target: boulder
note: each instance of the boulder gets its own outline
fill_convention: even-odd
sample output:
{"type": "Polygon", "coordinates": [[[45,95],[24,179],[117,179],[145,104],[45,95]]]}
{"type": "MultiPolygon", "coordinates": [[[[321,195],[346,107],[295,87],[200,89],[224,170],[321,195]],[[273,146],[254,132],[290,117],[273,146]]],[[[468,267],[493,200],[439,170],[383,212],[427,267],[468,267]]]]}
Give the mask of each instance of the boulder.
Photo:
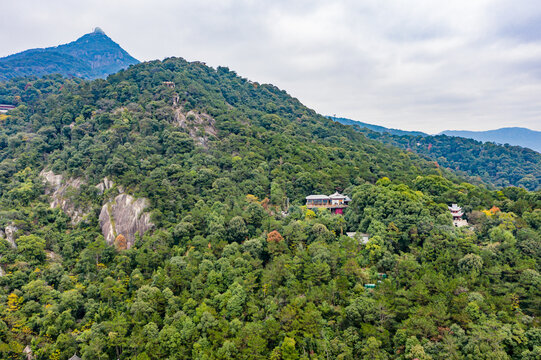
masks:
{"type": "Polygon", "coordinates": [[[11,224],[6,226],[4,231],[3,233],[5,234],[5,238],[8,242],[13,248],[17,248],[17,246],[15,240],[15,234],[19,229],[13,224],[11,224]]]}

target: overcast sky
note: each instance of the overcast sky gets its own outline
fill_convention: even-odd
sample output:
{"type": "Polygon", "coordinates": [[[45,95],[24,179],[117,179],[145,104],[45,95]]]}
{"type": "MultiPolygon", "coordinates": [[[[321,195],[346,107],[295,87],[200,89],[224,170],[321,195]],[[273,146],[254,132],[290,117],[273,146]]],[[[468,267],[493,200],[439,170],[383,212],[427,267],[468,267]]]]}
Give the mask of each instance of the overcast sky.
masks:
{"type": "Polygon", "coordinates": [[[285,90],[308,106],[325,115],[335,115],[384,126],[435,133],[447,129],[483,130],[509,126],[522,126],[541,131],[541,8],[539,1],[463,0],[440,1],[428,0],[268,0],[88,0],[20,0],[3,2],[0,18],[0,57],[30,48],[51,46],[72,41],[98,26],[132,55],[142,61],[179,56],[191,61],[203,61],[212,66],[227,66],[242,76],[261,83],[271,83],[285,90]]]}

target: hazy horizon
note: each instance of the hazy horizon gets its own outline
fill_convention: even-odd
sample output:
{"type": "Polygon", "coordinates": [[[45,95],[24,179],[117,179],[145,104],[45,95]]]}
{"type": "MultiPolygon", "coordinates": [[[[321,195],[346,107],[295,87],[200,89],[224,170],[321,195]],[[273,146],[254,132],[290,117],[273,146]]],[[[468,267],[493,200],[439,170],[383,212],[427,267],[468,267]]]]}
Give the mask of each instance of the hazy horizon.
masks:
{"type": "Polygon", "coordinates": [[[537,64],[541,59],[541,9],[532,1],[507,2],[503,1],[456,2],[443,4],[426,1],[383,3],[375,1],[279,1],[268,4],[247,0],[177,2],[162,0],[152,2],[120,0],[112,3],[102,0],[81,3],[53,0],[45,3],[34,1],[4,4],[4,17],[0,23],[1,57],[32,48],[54,46],[72,41],[98,27],[138,60],[145,61],[175,56],[204,62],[213,67],[226,66],[240,75],[255,81],[274,84],[323,115],[332,115],[393,128],[438,133],[444,130],[488,130],[506,127],[524,127],[541,131],[541,106],[538,100],[541,89],[541,75],[537,64]]]}

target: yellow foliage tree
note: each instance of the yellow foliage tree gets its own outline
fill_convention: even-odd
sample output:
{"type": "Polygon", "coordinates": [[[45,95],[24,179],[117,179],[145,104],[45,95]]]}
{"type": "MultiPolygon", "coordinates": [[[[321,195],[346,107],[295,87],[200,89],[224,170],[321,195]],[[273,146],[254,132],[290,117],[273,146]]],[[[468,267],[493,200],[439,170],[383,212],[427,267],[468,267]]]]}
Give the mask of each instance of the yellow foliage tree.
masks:
{"type": "Polygon", "coordinates": [[[258,203],[259,203],[258,198],[255,196],[251,194],[247,194],[249,195],[246,195],[246,198],[247,202],[258,203]]]}
{"type": "Polygon", "coordinates": [[[61,350],[57,349],[53,352],[52,352],[49,358],[51,360],[60,360],[60,351],[61,350]]]}
{"type": "Polygon", "coordinates": [[[314,211],[309,209],[307,211],[306,209],[306,213],[305,215],[306,219],[312,219],[316,217],[316,215],[314,211]]]}
{"type": "Polygon", "coordinates": [[[12,294],[8,295],[8,300],[7,305],[8,311],[13,312],[18,311],[23,300],[23,298],[14,293],[10,293],[12,294]]]}

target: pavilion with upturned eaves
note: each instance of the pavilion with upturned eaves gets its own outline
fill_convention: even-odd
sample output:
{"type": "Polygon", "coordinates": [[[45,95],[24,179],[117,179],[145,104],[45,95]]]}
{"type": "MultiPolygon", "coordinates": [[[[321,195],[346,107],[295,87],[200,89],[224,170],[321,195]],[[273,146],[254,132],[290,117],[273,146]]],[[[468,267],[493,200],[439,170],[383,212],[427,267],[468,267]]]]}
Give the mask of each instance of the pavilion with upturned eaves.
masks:
{"type": "Polygon", "coordinates": [[[468,225],[467,221],[465,219],[461,219],[464,214],[461,207],[460,207],[456,204],[452,204],[452,206],[448,206],[449,211],[450,211],[453,218],[453,222],[454,226],[459,227],[468,225]]]}

